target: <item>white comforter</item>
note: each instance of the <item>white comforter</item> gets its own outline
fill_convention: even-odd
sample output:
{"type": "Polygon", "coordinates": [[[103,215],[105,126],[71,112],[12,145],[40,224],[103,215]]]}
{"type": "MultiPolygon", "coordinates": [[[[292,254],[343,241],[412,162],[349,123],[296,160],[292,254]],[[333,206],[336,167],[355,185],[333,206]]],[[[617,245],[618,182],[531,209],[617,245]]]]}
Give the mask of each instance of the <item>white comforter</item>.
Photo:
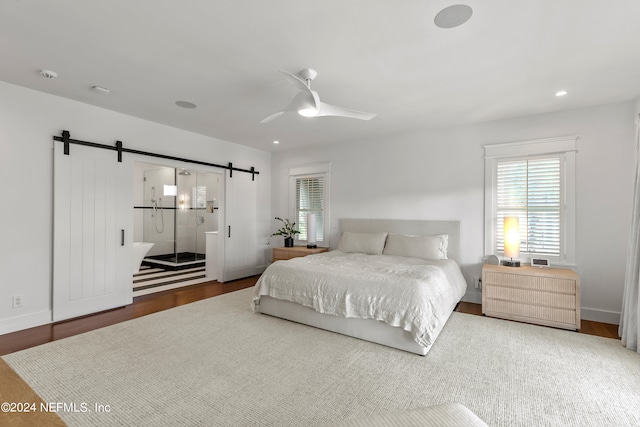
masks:
{"type": "Polygon", "coordinates": [[[277,262],[269,266],[257,282],[252,306],[255,311],[262,295],[294,302],[311,308],[321,313],[351,318],[375,319],[410,332],[417,343],[426,347],[430,347],[458,301],[462,298],[466,290],[466,283],[457,264],[451,260],[425,260],[385,255],[368,255],[357,253],[347,254],[337,250],[326,253],[277,262]]]}

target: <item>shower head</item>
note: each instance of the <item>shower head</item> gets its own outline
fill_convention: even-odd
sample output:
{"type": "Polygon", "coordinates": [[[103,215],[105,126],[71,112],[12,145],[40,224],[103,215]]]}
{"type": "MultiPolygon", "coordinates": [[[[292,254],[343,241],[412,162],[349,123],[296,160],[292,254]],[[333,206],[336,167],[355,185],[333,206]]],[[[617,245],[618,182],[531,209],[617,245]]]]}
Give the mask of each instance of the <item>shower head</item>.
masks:
{"type": "Polygon", "coordinates": [[[185,169],[183,167],[180,172],[178,174],[180,175],[187,176],[191,175],[191,173],[185,169]]]}

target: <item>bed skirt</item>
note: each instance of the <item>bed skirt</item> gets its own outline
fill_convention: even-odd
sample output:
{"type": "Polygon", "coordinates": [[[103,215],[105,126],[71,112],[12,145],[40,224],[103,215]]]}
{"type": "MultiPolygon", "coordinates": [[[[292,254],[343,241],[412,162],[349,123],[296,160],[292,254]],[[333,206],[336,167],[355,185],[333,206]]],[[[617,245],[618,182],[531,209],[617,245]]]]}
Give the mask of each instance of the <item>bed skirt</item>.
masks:
{"type": "Polygon", "coordinates": [[[258,312],[349,336],[380,344],[424,356],[428,351],[430,347],[425,347],[417,343],[409,332],[397,327],[390,326],[383,322],[373,319],[344,318],[317,312],[310,308],[288,301],[281,300],[263,295],[257,308],[258,312]]]}

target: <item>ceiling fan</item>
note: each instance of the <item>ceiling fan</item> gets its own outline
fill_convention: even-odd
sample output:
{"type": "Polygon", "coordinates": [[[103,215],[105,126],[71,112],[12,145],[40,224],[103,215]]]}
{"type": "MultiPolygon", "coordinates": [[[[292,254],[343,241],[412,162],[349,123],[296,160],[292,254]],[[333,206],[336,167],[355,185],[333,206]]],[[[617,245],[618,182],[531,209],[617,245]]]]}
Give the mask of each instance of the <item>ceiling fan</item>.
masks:
{"type": "Polygon", "coordinates": [[[263,119],[260,123],[267,123],[279,117],[284,113],[295,112],[306,117],[315,117],[330,116],[369,120],[376,116],[377,114],[358,111],[328,104],[320,101],[320,97],[316,91],[311,90],[311,81],[317,77],[317,72],[312,69],[305,69],[300,71],[297,76],[286,71],[280,70],[291,83],[298,87],[300,91],[286,107],[282,110],[272,114],[263,119]]]}

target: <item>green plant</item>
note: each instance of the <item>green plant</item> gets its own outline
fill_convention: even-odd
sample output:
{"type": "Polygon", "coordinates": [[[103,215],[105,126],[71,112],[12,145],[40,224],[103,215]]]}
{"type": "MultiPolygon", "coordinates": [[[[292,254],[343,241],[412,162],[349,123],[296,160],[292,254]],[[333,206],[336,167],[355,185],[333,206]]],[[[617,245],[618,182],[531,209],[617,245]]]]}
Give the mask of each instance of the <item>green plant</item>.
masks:
{"type": "Polygon", "coordinates": [[[275,219],[280,221],[284,224],[280,229],[272,234],[272,236],[282,236],[286,238],[293,238],[295,234],[299,234],[301,232],[295,228],[296,222],[290,222],[288,218],[283,219],[279,217],[275,217],[275,219]]]}

